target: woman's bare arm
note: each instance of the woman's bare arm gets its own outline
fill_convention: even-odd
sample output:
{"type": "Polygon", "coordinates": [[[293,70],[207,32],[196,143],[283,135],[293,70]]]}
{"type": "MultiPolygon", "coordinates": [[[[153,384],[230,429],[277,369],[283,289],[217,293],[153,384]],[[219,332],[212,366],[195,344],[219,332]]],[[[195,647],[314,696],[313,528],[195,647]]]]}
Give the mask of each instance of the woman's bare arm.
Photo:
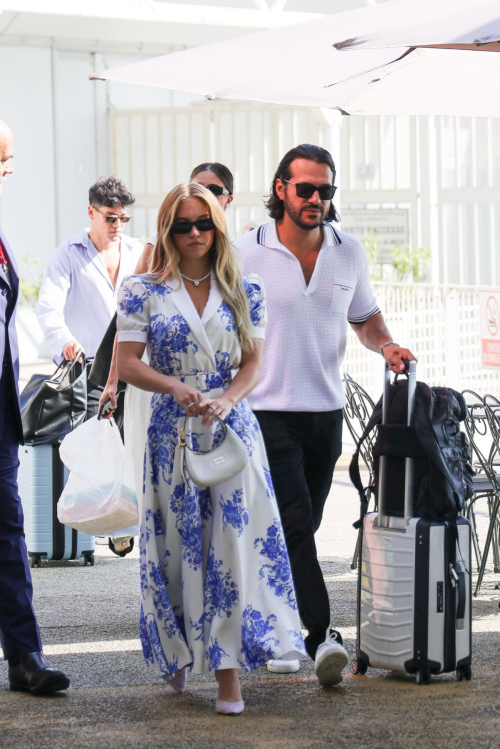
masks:
{"type": "MultiPolygon", "coordinates": [[[[102,395],[98,404],[101,405],[109,399],[113,408],[104,418],[111,418],[117,406],[116,394],[119,378],[117,368],[117,337],[115,334],[112,357],[108,378],[102,395]]],[[[147,272],[149,262],[153,249],[153,245],[149,243],[144,246],[143,251],[134,271],[135,274],[142,274],[147,272]]]]}
{"type": "Polygon", "coordinates": [[[193,416],[201,413],[206,402],[202,394],[194,388],[181,382],[175,378],[164,375],[156,371],[142,360],[145,347],[144,343],[132,341],[118,342],[117,349],[117,372],[120,379],[145,391],[172,395],[177,403],[182,406],[187,414],[193,416]]]}
{"type": "Polygon", "coordinates": [[[147,273],[150,259],[153,251],[154,245],[149,243],[144,246],[143,251],[135,269],[135,274],[142,274],[147,273]]]}

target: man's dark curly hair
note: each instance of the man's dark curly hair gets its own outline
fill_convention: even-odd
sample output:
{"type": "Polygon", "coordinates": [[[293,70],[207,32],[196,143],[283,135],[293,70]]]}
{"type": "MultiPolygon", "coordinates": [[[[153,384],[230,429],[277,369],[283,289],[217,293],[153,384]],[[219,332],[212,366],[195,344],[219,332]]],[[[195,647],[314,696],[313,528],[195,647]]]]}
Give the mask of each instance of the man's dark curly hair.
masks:
{"type": "MultiPolygon", "coordinates": [[[[328,165],[333,173],[333,181],[335,181],[336,171],[335,165],[331,155],[325,148],[310,144],[302,144],[287,152],[280,162],[273,179],[269,198],[265,204],[271,218],[279,220],[284,216],[284,203],[278,196],[276,190],[276,182],[279,177],[282,180],[290,179],[291,173],[290,166],[293,161],[300,158],[320,163],[324,163],[328,165]]],[[[340,221],[340,217],[332,202],[325,218],[326,221],[340,221]]]]}
{"type": "Polygon", "coordinates": [[[123,182],[114,176],[100,178],[89,190],[89,204],[95,206],[115,207],[119,205],[123,207],[131,205],[135,202],[135,197],[128,191],[123,182]]]}

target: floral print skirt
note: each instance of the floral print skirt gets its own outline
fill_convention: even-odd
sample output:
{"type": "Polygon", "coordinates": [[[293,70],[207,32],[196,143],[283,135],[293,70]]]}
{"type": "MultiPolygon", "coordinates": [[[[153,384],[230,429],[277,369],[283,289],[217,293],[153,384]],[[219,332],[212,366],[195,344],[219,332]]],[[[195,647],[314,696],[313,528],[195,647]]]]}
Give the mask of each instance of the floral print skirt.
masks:
{"type": "MultiPolygon", "coordinates": [[[[260,666],[270,659],[284,656],[299,657],[305,654],[290,566],[262,437],[258,424],[246,401],[238,403],[226,420],[247,446],[249,460],[243,472],[227,482],[202,490],[184,480],[181,463],[183,451],[177,449],[179,428],[184,425],[184,413],[171,396],[155,394],[151,402],[151,413],[144,465],[143,510],[140,540],[141,592],[140,635],[145,659],[159,675],[172,674],[188,665],[195,674],[214,669],[237,668],[248,671],[260,666]]],[[[196,449],[207,450],[220,439],[220,425],[209,430],[201,426],[201,419],[189,419],[186,439],[196,449]]],[[[223,390],[217,389],[205,394],[211,398],[219,397],[223,390]]]]}

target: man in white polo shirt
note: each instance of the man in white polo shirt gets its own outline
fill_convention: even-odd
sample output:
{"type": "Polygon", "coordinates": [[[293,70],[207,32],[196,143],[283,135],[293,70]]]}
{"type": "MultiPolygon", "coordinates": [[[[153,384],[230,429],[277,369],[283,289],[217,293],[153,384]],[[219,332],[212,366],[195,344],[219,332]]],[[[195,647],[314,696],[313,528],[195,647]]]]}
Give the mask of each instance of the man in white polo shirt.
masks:
{"type": "MultiPolygon", "coordinates": [[[[236,243],[243,256],[245,274],[258,272],[266,287],[268,316],[262,377],[248,398],[262,429],[289,553],[301,619],[307,630],[306,649],[314,663],[320,685],[331,686],[342,681],[342,671],[348,661],[340,633],[330,629],[330,609],[328,595],[317,556],[314,535],[320,526],[325,502],[330,491],[335,464],[342,451],[342,409],[344,401],[340,370],[345,351],[347,322],[351,324],[363,344],[369,349],[382,354],[394,372],[403,372],[405,360],[414,358],[410,351],[393,342],[370,286],[368,263],[364,249],[357,239],[334,228],[329,222],[339,219],[332,202],[335,189],[335,166],[329,151],[307,143],[291,150],[283,158],[276,172],[267,206],[272,220],[240,238],[236,243]]],[[[299,662],[281,661],[268,662],[268,669],[278,672],[298,670],[299,662]]]]}

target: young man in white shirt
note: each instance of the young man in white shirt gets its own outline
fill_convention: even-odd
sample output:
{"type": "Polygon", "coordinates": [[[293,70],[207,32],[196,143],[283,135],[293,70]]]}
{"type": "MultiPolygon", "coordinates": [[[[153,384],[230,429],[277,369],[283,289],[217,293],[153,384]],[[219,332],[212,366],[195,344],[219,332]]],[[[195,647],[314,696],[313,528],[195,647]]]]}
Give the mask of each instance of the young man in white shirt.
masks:
{"type": "MultiPolygon", "coordinates": [[[[133,273],[142,252],[142,245],[137,241],[123,234],[123,227],[131,218],[128,209],[136,200],[120,180],[114,177],[102,178],[90,188],[88,212],[91,226],[65,242],[55,250],[47,265],[41,287],[36,311],[37,317],[56,363],[63,359],[72,360],[83,350],[88,360],[93,358],[116,310],[118,290],[124,277],[133,273]]],[[[91,387],[89,391],[89,415],[97,412],[100,393],[91,387]]]]}
{"type": "MultiPolygon", "coordinates": [[[[289,553],[301,619],[308,632],[305,649],[315,661],[315,669],[321,686],[332,686],[342,681],[342,670],[349,662],[340,633],[330,629],[330,609],[328,595],[317,556],[314,535],[320,526],[324,505],[330,490],[336,462],[342,451],[342,409],[344,401],[340,370],[345,350],[347,322],[351,324],[363,344],[383,356],[393,371],[402,373],[405,361],[414,358],[410,351],[393,342],[370,286],[368,263],[364,249],[357,239],[334,228],[329,222],[339,219],[332,202],[335,191],[335,165],[329,152],[317,146],[305,144],[287,152],[277,169],[267,207],[272,220],[237,240],[236,245],[243,254],[244,274],[258,273],[266,286],[268,316],[262,377],[248,398],[262,429],[289,553]]],[[[284,672],[299,670],[298,662],[280,660],[267,663],[271,671],[284,672]]]]}

